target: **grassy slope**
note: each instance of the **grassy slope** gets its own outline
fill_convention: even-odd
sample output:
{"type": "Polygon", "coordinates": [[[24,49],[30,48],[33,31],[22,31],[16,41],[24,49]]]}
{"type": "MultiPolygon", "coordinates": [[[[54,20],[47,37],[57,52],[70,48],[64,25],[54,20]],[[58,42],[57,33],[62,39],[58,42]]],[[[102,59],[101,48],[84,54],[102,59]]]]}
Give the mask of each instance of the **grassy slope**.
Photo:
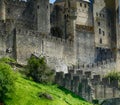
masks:
{"type": "Polygon", "coordinates": [[[6,101],[6,105],[93,105],[91,104],[86,102],[81,99],[73,97],[69,92],[66,93],[58,88],[56,87],[58,86],[47,86],[40,84],[38,84],[34,82],[27,80],[19,76],[18,77],[16,84],[16,88],[15,93],[14,95],[11,95],[11,99],[7,100],[6,101]],[[53,98],[53,101],[42,98],[39,98],[38,95],[39,92],[45,92],[50,94],[53,98]]]}

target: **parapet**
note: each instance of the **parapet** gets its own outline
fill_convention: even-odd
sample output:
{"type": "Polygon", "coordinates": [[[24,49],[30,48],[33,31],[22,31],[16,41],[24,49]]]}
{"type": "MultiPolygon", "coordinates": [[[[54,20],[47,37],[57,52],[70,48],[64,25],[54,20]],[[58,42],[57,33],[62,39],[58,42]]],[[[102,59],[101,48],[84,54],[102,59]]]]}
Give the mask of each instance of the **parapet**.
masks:
{"type": "Polygon", "coordinates": [[[29,30],[21,29],[16,29],[16,34],[19,35],[23,35],[21,36],[27,35],[28,37],[31,36],[40,38],[44,40],[49,40],[53,42],[58,43],[65,45],[68,45],[66,46],[70,45],[69,46],[72,45],[73,45],[73,41],[71,41],[60,38],[53,36],[52,36],[49,34],[50,35],[43,33],[33,30],[29,30]]]}
{"type": "Polygon", "coordinates": [[[19,6],[24,6],[22,7],[26,6],[27,2],[28,1],[16,0],[6,0],[6,3],[9,4],[19,6]]]}
{"type": "Polygon", "coordinates": [[[111,65],[111,63],[115,63],[115,59],[114,58],[108,59],[103,61],[90,64],[88,64],[78,65],[80,64],[71,66],[68,67],[68,71],[72,69],[72,70],[76,70],[87,69],[85,70],[90,69],[97,68],[108,65],[111,65]]]}

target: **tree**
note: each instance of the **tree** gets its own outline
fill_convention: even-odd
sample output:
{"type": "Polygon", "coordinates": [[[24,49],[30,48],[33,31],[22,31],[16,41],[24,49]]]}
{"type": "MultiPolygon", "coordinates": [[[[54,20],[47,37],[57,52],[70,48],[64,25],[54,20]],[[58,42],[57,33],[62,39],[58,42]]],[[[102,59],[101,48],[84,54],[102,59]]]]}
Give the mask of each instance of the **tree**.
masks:
{"type": "Polygon", "coordinates": [[[15,77],[14,72],[11,67],[11,66],[2,62],[0,64],[0,101],[3,102],[4,102],[4,100],[10,96],[12,92],[13,93],[15,89],[15,82],[16,78],[15,77]]]}
{"type": "Polygon", "coordinates": [[[45,63],[45,58],[44,57],[38,58],[34,56],[31,56],[28,60],[28,65],[27,66],[29,70],[29,72],[28,76],[31,76],[32,77],[34,81],[46,84],[52,83],[54,79],[54,71],[52,70],[48,67],[46,61],[45,63]]]}

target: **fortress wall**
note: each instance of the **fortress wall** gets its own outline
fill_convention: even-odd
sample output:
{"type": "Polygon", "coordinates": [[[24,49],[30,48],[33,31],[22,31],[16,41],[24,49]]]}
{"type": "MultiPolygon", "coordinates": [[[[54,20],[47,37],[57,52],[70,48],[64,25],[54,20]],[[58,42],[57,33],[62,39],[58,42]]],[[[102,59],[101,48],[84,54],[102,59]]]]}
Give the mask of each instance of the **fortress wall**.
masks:
{"type": "Polygon", "coordinates": [[[95,47],[94,38],[94,34],[92,32],[80,31],[76,31],[76,38],[77,52],[77,57],[79,64],[89,64],[94,62],[95,58],[95,47]]]}
{"type": "Polygon", "coordinates": [[[17,52],[16,50],[17,54],[17,61],[20,63],[24,63],[22,64],[26,63],[27,57],[28,59],[31,55],[32,54],[36,52],[36,53],[40,54],[42,50],[41,51],[41,46],[42,40],[39,34],[38,35],[31,31],[32,32],[25,30],[16,30],[16,44],[17,50],[16,48],[17,52]]]}
{"type": "Polygon", "coordinates": [[[12,30],[14,29],[10,29],[12,28],[8,26],[9,22],[9,21],[13,21],[12,23],[14,27],[26,29],[30,29],[34,30],[32,29],[36,30],[37,29],[36,22],[36,12],[34,7],[34,3],[21,1],[7,1],[6,4],[6,8],[5,6],[6,12],[6,25],[7,23],[6,28],[8,30],[12,30]]]}
{"type": "Polygon", "coordinates": [[[22,14],[24,11],[26,7],[26,4],[25,3],[21,5],[19,1],[19,3],[15,1],[8,1],[6,5],[6,18],[9,19],[18,19],[22,18],[22,15],[24,14],[22,14]]]}
{"type": "Polygon", "coordinates": [[[84,75],[85,71],[86,72],[90,71],[92,74],[93,75],[97,75],[98,74],[102,76],[106,75],[107,74],[112,71],[115,71],[116,69],[116,64],[115,59],[111,58],[112,59],[101,61],[103,62],[99,62],[90,64],[86,64],[80,65],[81,64],[74,66],[72,66],[68,67],[68,71],[71,70],[69,71],[73,70],[74,72],[78,72],[80,70],[81,71],[82,70],[84,75]]]}
{"type": "Polygon", "coordinates": [[[106,7],[105,1],[103,0],[99,1],[101,0],[94,0],[93,9],[94,22],[95,34],[95,41],[96,47],[107,48],[111,48],[111,40],[110,38],[112,34],[112,22],[110,16],[111,18],[110,12],[106,7]]]}
{"type": "Polygon", "coordinates": [[[51,67],[57,71],[62,71],[60,70],[67,72],[67,66],[72,65],[70,64],[75,64],[75,58],[74,53],[73,42],[66,41],[62,39],[51,36],[47,36],[39,32],[33,31],[23,30],[17,29],[16,32],[16,49],[17,59],[19,63],[26,63],[27,58],[28,58],[32,55],[30,54],[34,54],[38,56],[42,55],[46,57],[48,63],[51,67]]]}
{"type": "MultiPolygon", "coordinates": [[[[61,86],[67,89],[84,98],[87,100],[92,101],[94,99],[103,99],[114,98],[118,98],[120,95],[120,90],[118,88],[118,80],[111,80],[108,78],[104,78],[99,75],[93,75],[93,77],[89,77],[87,72],[84,74],[80,74],[79,72],[75,73],[71,72],[65,74],[62,72],[57,72],[56,75],[55,82],[61,86]]],[[[92,75],[91,73],[90,75],[92,75]]]]}

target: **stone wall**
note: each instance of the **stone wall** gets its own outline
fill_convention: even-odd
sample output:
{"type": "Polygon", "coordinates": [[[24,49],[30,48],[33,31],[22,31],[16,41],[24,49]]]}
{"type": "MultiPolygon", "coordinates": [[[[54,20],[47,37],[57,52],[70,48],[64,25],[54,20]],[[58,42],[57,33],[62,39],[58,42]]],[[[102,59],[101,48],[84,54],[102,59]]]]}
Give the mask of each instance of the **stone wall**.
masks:
{"type": "Polygon", "coordinates": [[[75,93],[75,94],[80,96],[84,98],[89,101],[92,101],[94,99],[106,99],[111,98],[120,97],[120,90],[118,88],[118,80],[112,80],[111,82],[109,78],[103,78],[99,75],[93,75],[92,77],[92,73],[91,71],[87,71],[83,73],[84,72],[79,70],[75,72],[74,70],[69,70],[69,72],[65,74],[62,72],[58,72],[56,73],[55,82],[61,86],[75,93]]]}
{"type": "Polygon", "coordinates": [[[77,48],[76,46],[77,50],[77,55],[76,53],[77,56],[78,64],[89,64],[94,62],[95,60],[95,49],[94,34],[92,32],[88,32],[83,30],[82,31],[76,30],[76,41],[75,41],[77,48]]]}
{"type": "MultiPolygon", "coordinates": [[[[0,58],[6,56],[6,34],[4,30],[4,27],[3,30],[0,30],[0,58]]],[[[4,24],[2,20],[2,23],[0,20],[0,27],[3,27],[4,24]]]]}
{"type": "Polygon", "coordinates": [[[46,57],[47,59],[48,64],[54,69],[57,71],[62,71],[60,70],[67,72],[67,66],[74,64],[76,64],[76,58],[74,50],[74,46],[73,42],[68,41],[60,38],[54,37],[50,35],[47,36],[39,32],[34,31],[30,30],[17,29],[16,32],[16,49],[17,61],[20,63],[26,63],[27,57],[28,59],[31,55],[32,54],[36,54],[38,56],[42,55],[46,57]]]}
{"type": "Polygon", "coordinates": [[[93,19],[92,12],[91,3],[83,0],[79,1],[76,2],[77,12],[77,16],[76,23],[80,25],[92,26],[93,24],[93,19]]]}
{"type": "Polygon", "coordinates": [[[102,76],[104,76],[110,72],[113,71],[117,70],[116,69],[116,63],[115,59],[111,58],[112,59],[105,60],[101,62],[94,63],[88,64],[84,64],[82,65],[80,64],[73,66],[68,67],[69,70],[74,70],[74,72],[78,72],[76,71],[81,70],[83,71],[83,73],[87,71],[91,71],[92,73],[92,75],[97,75],[98,74],[102,76]]]}
{"type": "Polygon", "coordinates": [[[111,37],[113,33],[112,32],[112,24],[111,17],[113,16],[109,15],[112,13],[107,8],[104,0],[98,1],[100,0],[94,0],[93,9],[94,22],[95,36],[95,41],[96,47],[109,48],[111,48],[111,40],[110,36],[111,37]]]}
{"type": "Polygon", "coordinates": [[[36,3],[37,18],[37,29],[39,32],[48,33],[46,34],[50,33],[50,7],[49,0],[37,0],[36,3]]]}

